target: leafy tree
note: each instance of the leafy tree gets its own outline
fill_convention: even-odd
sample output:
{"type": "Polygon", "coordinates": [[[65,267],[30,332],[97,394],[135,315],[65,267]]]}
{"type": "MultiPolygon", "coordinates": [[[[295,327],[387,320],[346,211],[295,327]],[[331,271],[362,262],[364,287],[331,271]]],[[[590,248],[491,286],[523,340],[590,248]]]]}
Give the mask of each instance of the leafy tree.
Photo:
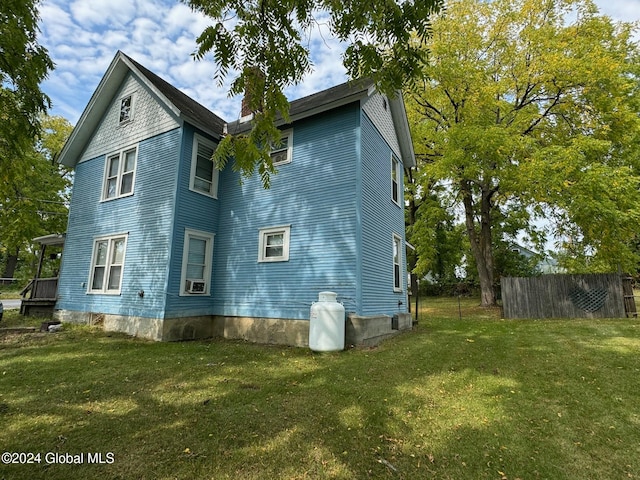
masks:
{"type": "Polygon", "coordinates": [[[194,9],[212,18],[213,24],[205,29],[198,39],[197,59],[202,59],[211,51],[218,68],[217,79],[220,84],[229,75],[235,75],[229,95],[246,94],[247,106],[253,114],[252,128],[249,134],[237,134],[230,132],[220,144],[213,157],[222,168],[230,157],[235,159],[234,167],[247,176],[252,174],[257,166],[265,186],[269,185],[269,175],[275,171],[268,150],[281,139],[275,122],[279,114],[288,122],[288,102],[282,90],[288,86],[299,83],[312,68],[309,51],[305,44],[305,38],[317,25],[317,16],[329,15],[328,24],[332,34],[349,45],[342,60],[351,78],[371,77],[383,92],[391,94],[420,73],[420,61],[425,54],[421,39],[428,36],[430,15],[438,9],[444,0],[410,0],[378,2],[367,0],[354,0],[347,2],[331,0],[182,0],[194,9]]]}
{"type": "Polygon", "coordinates": [[[38,0],[3,0],[0,4],[0,153],[1,163],[0,180],[4,179],[11,160],[23,149],[27,148],[38,132],[40,117],[50,105],[49,99],[40,89],[39,85],[53,67],[53,63],[49,57],[46,49],[37,43],[38,23],[39,17],[37,8],[38,0]]]}
{"type": "Polygon", "coordinates": [[[41,128],[40,121],[41,117],[50,105],[49,99],[41,90],[39,85],[54,66],[46,50],[37,43],[38,19],[37,0],[5,0],[0,5],[0,208],[0,257],[4,257],[5,269],[4,276],[12,276],[17,258],[17,247],[9,237],[19,230],[16,217],[11,224],[6,219],[10,218],[15,200],[12,190],[18,179],[24,177],[33,165],[30,160],[32,145],[41,128]]]}
{"type": "Polygon", "coordinates": [[[424,67],[424,85],[411,91],[410,109],[416,150],[425,160],[420,167],[426,180],[448,186],[464,214],[465,228],[480,283],[482,306],[495,304],[494,282],[496,267],[495,244],[520,229],[542,244],[546,233],[535,226],[534,220],[544,218],[548,230],[557,238],[571,239],[574,257],[584,259],[583,266],[590,271],[633,269],[639,259],[631,247],[640,217],[640,204],[637,200],[640,181],[639,155],[640,123],[638,104],[638,46],[632,39],[634,26],[626,23],[614,24],[610,18],[599,15],[592,0],[452,0],[444,11],[432,18],[432,34],[424,43],[431,53],[424,67]]]}
{"type": "Polygon", "coordinates": [[[13,160],[21,167],[13,170],[12,175],[0,184],[0,253],[5,259],[3,277],[13,277],[19,256],[26,253],[33,238],[52,233],[63,233],[66,229],[70,180],[70,174],[55,161],[72,129],[71,123],[61,117],[44,117],[40,122],[42,127],[40,136],[21,157],[13,160]]]}
{"type": "Polygon", "coordinates": [[[446,192],[437,185],[430,185],[430,189],[420,193],[412,200],[418,204],[415,215],[415,221],[407,227],[407,236],[410,242],[415,246],[417,257],[414,265],[410,265],[411,271],[417,274],[419,278],[430,277],[433,283],[443,286],[449,284],[457,283],[456,270],[462,263],[464,252],[464,234],[456,220],[455,216],[446,205],[446,192]]]}

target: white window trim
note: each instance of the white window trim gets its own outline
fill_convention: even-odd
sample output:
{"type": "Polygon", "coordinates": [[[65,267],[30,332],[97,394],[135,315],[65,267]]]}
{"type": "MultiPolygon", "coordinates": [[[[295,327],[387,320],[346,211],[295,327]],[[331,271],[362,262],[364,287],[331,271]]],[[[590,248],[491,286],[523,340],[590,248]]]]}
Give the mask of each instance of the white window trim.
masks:
{"type": "Polygon", "coordinates": [[[135,191],[135,184],[138,161],[138,146],[134,145],[105,156],[105,165],[103,179],[101,202],[110,201],[120,198],[128,197],[133,195],[135,191]],[[134,167],[132,171],[132,183],[130,192],[123,194],[119,193],[122,186],[123,169],[125,164],[124,160],[126,153],[131,151],[135,151],[135,156],[134,167]],[[110,161],[115,156],[119,156],[118,172],[116,177],[117,189],[117,194],[112,197],[108,197],[108,180],[110,161]]]}
{"type": "Polygon", "coordinates": [[[118,101],[118,126],[122,126],[132,122],[134,118],[135,103],[135,93],[132,93],[121,96],[118,101]],[[129,97],[131,98],[130,107],[129,117],[124,120],[120,120],[121,111],[122,105],[122,101],[129,97]]]}
{"type": "Polygon", "coordinates": [[[400,204],[404,197],[402,189],[402,171],[400,159],[392,152],[391,159],[391,198],[394,203],[399,206],[403,206],[400,204]],[[397,188],[397,198],[394,198],[394,183],[396,184],[397,188]],[[395,170],[396,180],[395,178],[395,182],[392,175],[395,170]]]}
{"type": "Polygon", "coordinates": [[[202,297],[211,295],[211,276],[214,238],[215,234],[188,228],[185,228],[183,247],[183,253],[179,296],[185,296],[202,297]],[[205,263],[205,268],[204,279],[196,279],[205,281],[205,289],[204,293],[189,293],[186,287],[186,283],[188,279],[187,274],[189,248],[189,242],[192,237],[206,240],[205,263]]]}
{"type": "Polygon", "coordinates": [[[212,141],[198,134],[194,134],[191,165],[189,189],[194,192],[206,196],[217,199],[219,171],[213,164],[213,172],[212,179],[202,179],[204,180],[211,181],[212,184],[210,193],[205,192],[196,188],[195,189],[196,170],[197,162],[198,144],[201,143],[209,147],[214,151],[217,145],[212,141]]]}
{"type": "MultiPolygon", "coordinates": [[[[277,166],[292,163],[293,143],[293,130],[289,129],[281,132],[281,139],[287,139],[287,148],[286,148],[287,155],[285,160],[277,162],[273,162],[273,166],[277,166]]],[[[271,150],[271,154],[286,150],[283,148],[275,148],[271,150]]]]}
{"type": "Polygon", "coordinates": [[[88,284],[86,294],[121,295],[122,284],[126,263],[126,255],[128,240],[128,233],[122,233],[105,236],[94,237],[88,284]],[[108,272],[113,265],[111,262],[113,244],[115,240],[124,238],[124,252],[121,265],[120,283],[119,283],[118,289],[108,290],[109,278],[108,272]],[[95,266],[97,246],[98,242],[108,241],[107,256],[107,261],[105,265],[105,270],[102,289],[93,289],[92,287],[94,279],[96,264],[95,266]]]}
{"type": "Polygon", "coordinates": [[[392,271],[393,287],[394,292],[402,292],[404,287],[403,280],[403,258],[402,243],[402,239],[399,235],[394,233],[393,235],[392,252],[392,263],[393,267],[392,271]],[[396,285],[396,264],[399,269],[399,273],[398,277],[399,285],[396,285]],[[398,252],[398,262],[397,264],[394,252],[397,246],[398,252]]]}
{"type": "Polygon", "coordinates": [[[291,225],[281,225],[283,226],[278,226],[263,228],[259,229],[259,243],[258,262],[263,263],[289,261],[290,239],[290,235],[291,225]],[[274,257],[266,257],[266,248],[267,247],[266,240],[269,235],[278,234],[283,233],[283,252],[282,256],[274,257]]]}

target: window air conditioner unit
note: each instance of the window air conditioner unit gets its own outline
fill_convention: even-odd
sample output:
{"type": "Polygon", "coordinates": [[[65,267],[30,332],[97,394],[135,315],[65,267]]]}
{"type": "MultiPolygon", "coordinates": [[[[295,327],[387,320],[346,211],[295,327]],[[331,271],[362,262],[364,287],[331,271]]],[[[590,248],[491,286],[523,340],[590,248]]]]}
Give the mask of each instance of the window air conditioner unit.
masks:
{"type": "Polygon", "coordinates": [[[206,290],[206,284],[204,280],[200,280],[186,279],[186,289],[187,293],[196,294],[204,294],[206,290]]]}

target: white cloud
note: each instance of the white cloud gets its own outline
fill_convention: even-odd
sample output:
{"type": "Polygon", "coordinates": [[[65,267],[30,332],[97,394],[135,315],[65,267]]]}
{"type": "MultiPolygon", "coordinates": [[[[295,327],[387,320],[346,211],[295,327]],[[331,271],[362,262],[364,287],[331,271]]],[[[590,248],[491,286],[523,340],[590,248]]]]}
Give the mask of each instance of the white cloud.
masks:
{"type": "Polygon", "coordinates": [[[71,3],[70,8],[74,20],[83,25],[107,26],[109,28],[126,25],[130,20],[136,16],[136,4],[128,0],[77,0],[71,3]]]}
{"type": "MultiPolygon", "coordinates": [[[[197,48],[196,38],[212,21],[199,13],[192,12],[188,6],[174,0],[49,0],[40,4],[41,28],[40,42],[47,48],[56,68],[43,84],[43,90],[53,99],[54,107],[51,113],[64,116],[75,124],[117,51],[121,50],[228,121],[234,120],[239,114],[239,98],[227,98],[228,84],[220,88],[214,80],[215,66],[210,56],[202,61],[194,61],[192,55],[197,48]]],[[[317,11],[315,18],[317,23],[305,40],[312,53],[314,71],[306,77],[301,85],[287,89],[286,94],[293,99],[314,93],[346,81],[346,76],[342,61],[343,45],[330,35],[328,28],[328,15],[317,11]]],[[[640,19],[640,0],[596,0],[602,12],[617,20],[634,21],[640,19]]]]}
{"type": "Polygon", "coordinates": [[[193,12],[189,7],[181,3],[171,7],[162,20],[163,29],[170,35],[185,31],[190,33],[194,39],[211,23],[206,17],[199,13],[193,12]]]}
{"type": "Polygon", "coordinates": [[[598,5],[600,12],[607,15],[616,20],[628,21],[636,21],[640,20],[640,1],[636,0],[599,0],[595,2],[598,5]]]}
{"type": "Polygon", "coordinates": [[[127,31],[121,30],[109,30],[100,36],[100,41],[103,49],[117,50],[121,50],[125,48],[130,44],[129,36],[127,31]]]}
{"type": "Polygon", "coordinates": [[[40,26],[41,30],[51,36],[55,36],[57,35],[64,36],[68,29],[73,23],[72,23],[70,14],[59,6],[50,2],[42,4],[40,8],[40,15],[42,19],[46,19],[46,21],[41,21],[40,26]]]}

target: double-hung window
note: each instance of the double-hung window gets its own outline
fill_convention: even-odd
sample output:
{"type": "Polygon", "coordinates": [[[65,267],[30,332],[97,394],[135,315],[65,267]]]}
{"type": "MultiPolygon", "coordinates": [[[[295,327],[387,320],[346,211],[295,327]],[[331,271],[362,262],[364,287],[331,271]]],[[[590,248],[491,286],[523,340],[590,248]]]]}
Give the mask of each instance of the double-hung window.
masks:
{"type": "Polygon", "coordinates": [[[393,236],[393,279],[394,291],[402,291],[402,267],[401,269],[402,261],[402,238],[395,234],[393,236]]]}
{"type": "Polygon", "coordinates": [[[190,229],[186,229],[185,232],[180,295],[210,295],[210,289],[212,265],[213,242],[214,238],[213,234],[190,229]]]}
{"type": "Polygon", "coordinates": [[[122,151],[112,155],[107,156],[103,192],[103,200],[109,200],[126,196],[133,195],[135,174],[137,159],[137,148],[133,147],[122,151]]]}
{"type": "Polygon", "coordinates": [[[217,198],[218,178],[219,173],[211,159],[213,155],[216,145],[212,142],[199,135],[194,135],[192,158],[190,181],[190,190],[216,198],[217,198]]]}
{"type": "Polygon", "coordinates": [[[120,294],[125,258],[127,240],[128,234],[124,234],[98,238],[94,242],[91,270],[89,282],[89,293],[120,294]]]}
{"type": "Polygon", "coordinates": [[[292,160],[293,132],[292,130],[282,131],[280,140],[278,143],[273,145],[270,155],[274,166],[290,163],[292,160]]]}
{"type": "Polygon", "coordinates": [[[259,262],[270,262],[289,261],[290,230],[290,225],[283,226],[264,228],[259,231],[259,262]]]}
{"type": "Polygon", "coordinates": [[[401,193],[400,189],[402,176],[402,172],[400,167],[400,163],[398,159],[395,155],[392,155],[391,166],[391,174],[392,196],[392,201],[399,205],[401,204],[401,193]]]}

